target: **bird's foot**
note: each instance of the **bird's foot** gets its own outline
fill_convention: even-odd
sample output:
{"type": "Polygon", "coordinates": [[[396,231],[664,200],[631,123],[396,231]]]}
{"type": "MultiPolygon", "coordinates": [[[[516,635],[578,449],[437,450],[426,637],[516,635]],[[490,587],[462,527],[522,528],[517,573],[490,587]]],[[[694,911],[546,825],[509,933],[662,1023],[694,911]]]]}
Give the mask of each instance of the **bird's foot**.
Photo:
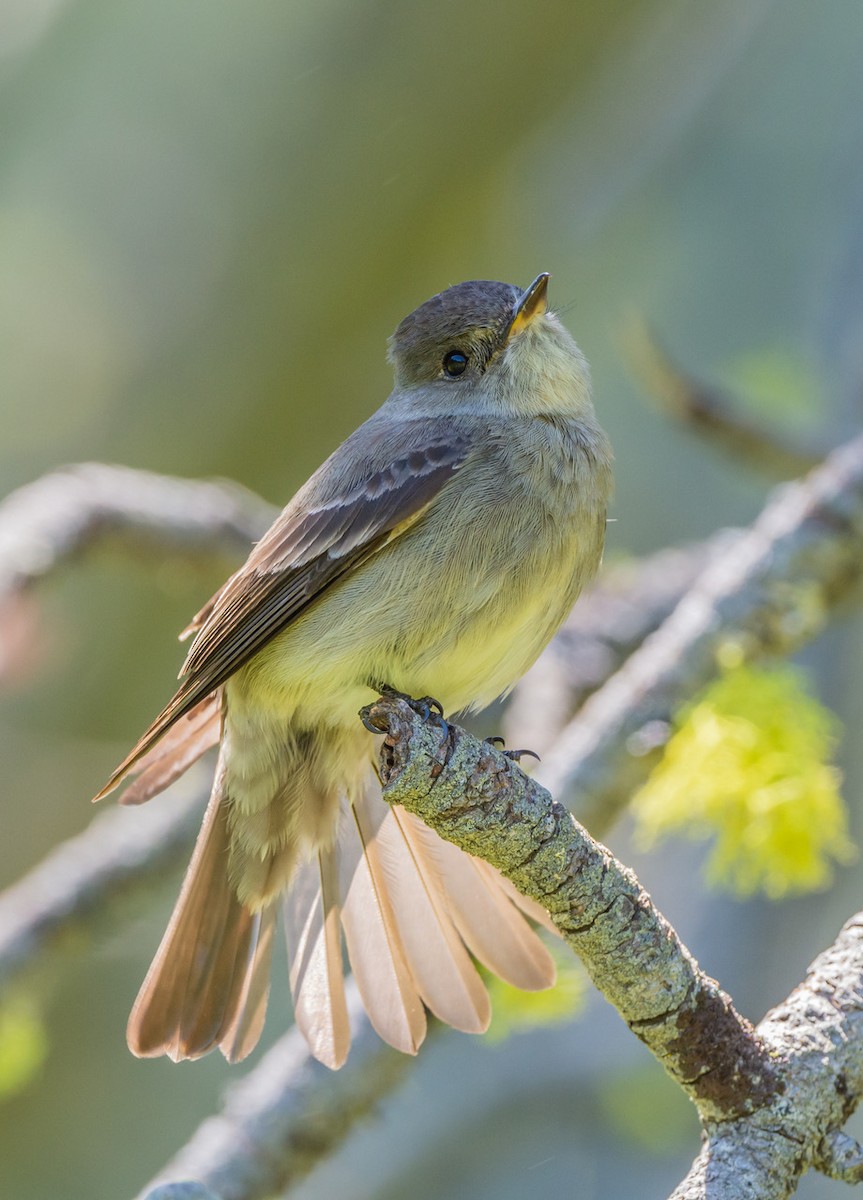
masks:
{"type": "MultiPolygon", "coordinates": [[[[424,721],[428,720],[433,712],[437,712],[443,719],[443,708],[439,701],[432,697],[426,696],[418,698],[410,696],[386,684],[371,682],[370,686],[384,698],[402,700],[424,721]]],[[[381,732],[372,727],[364,715],[367,710],[363,709],[360,714],[364,724],[371,732],[376,733],[381,732]]]]}
{"type": "Polygon", "coordinates": [[[497,734],[484,739],[485,743],[500,747],[505,757],[509,758],[513,762],[520,763],[522,757],[527,756],[534,758],[537,762],[541,761],[540,756],[535,752],[529,749],[508,750],[504,749],[505,745],[505,739],[497,734]]]}

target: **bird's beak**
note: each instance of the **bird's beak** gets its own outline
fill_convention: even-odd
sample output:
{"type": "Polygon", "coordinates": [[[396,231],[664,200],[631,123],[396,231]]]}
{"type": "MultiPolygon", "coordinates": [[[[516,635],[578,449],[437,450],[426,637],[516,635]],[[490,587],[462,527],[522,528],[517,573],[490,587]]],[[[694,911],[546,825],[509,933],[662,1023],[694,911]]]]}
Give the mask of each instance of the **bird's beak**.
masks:
{"type": "Polygon", "coordinates": [[[507,342],[524,330],[535,317],[547,311],[547,285],[550,277],[549,273],[541,273],[526,290],[519,301],[507,337],[507,342]]]}

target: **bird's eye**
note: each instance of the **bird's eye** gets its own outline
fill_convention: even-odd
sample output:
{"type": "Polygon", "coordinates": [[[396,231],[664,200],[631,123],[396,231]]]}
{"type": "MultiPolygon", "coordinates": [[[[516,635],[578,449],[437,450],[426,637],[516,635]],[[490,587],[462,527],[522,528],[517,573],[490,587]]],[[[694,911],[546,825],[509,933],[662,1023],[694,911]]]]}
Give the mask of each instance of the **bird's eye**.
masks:
{"type": "Polygon", "coordinates": [[[445,373],[451,377],[456,377],[462,375],[467,368],[468,364],[468,357],[462,351],[450,351],[444,356],[442,365],[445,373]]]}

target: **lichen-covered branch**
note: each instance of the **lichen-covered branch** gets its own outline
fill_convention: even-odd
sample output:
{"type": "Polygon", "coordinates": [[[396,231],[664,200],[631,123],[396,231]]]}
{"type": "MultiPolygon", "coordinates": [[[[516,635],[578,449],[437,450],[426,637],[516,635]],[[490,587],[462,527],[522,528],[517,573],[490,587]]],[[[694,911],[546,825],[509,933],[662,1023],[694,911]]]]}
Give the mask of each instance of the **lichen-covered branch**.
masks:
{"type": "Polygon", "coordinates": [[[841,603],[859,595],[863,571],[863,435],[839,448],[804,480],[777,488],[754,525],[724,555],[713,558],[668,619],[585,704],[545,757],[535,775],[555,796],[568,803],[591,830],[599,833],[611,824],[656,761],[676,709],[716,676],[724,662],[752,661],[770,655],[787,655],[820,632],[841,603]]]}
{"type": "Polygon", "coordinates": [[[863,1097],[863,912],[846,923],[835,943],[815,960],[802,984],[758,1025],[757,1033],[780,1068],[785,1089],[752,1117],[721,1124],[707,1123],[707,1138],[689,1174],[674,1192],[671,1200],[782,1200],[794,1192],[799,1177],[810,1167],[849,1183],[863,1181],[863,1149],[840,1129],[863,1097]]]}
{"type": "Polygon", "coordinates": [[[557,929],[577,953],[598,988],[692,1098],[704,1118],[724,1119],[748,1112],[766,1102],[780,1084],[769,1057],[750,1027],[715,983],[705,976],[632,874],[586,832],[536,781],[529,778],[502,752],[433,715],[424,722],[404,700],[384,698],[363,711],[367,721],[385,735],[380,765],[385,799],[413,811],[445,838],[496,866],[523,893],[547,909],[557,929]]]}
{"type": "Polygon", "coordinates": [[[695,1102],[709,1138],[688,1179],[674,1194],[674,1200],[771,1200],[789,1195],[801,1173],[811,1167],[851,1180],[860,1168],[861,1151],[839,1133],[863,1095],[863,913],[848,922],[834,945],[816,960],[803,983],[754,1030],[734,1009],[728,997],[702,972],[633,876],[567,814],[536,781],[527,777],[500,751],[433,715],[424,721],[404,700],[385,698],[363,711],[366,719],[384,734],[380,763],[385,799],[408,808],[456,845],[493,863],[519,890],[547,908],[558,930],[580,957],[596,985],[695,1102]]]}
{"type": "Polygon", "coordinates": [[[353,1036],[349,1066],[336,1074],[313,1059],[299,1030],[292,1029],[277,1042],[248,1076],[230,1088],[221,1113],[204,1121],[186,1145],[139,1195],[138,1200],[150,1200],[153,1189],[166,1180],[192,1180],[204,1184],[222,1200],[267,1200],[299,1182],[316,1164],[327,1157],[344,1139],[356,1122],[371,1113],[382,1098],[396,1088],[414,1061],[381,1042],[366,1017],[352,980],[346,989],[353,1036]]]}

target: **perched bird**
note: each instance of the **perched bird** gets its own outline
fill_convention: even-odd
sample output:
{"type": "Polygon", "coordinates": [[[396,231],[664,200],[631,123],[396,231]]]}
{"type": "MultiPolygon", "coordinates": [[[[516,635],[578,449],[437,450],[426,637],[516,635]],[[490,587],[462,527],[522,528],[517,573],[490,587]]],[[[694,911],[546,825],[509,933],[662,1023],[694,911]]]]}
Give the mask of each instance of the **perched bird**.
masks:
{"type": "Polygon", "coordinates": [[[334,1069],[344,1062],[351,1044],[343,981],[342,936],[363,1003],[379,1036],[402,1051],[416,1052],[426,1032],[426,1008],[457,1029],[479,1033],[487,1027],[491,1006],[472,958],[520,988],[542,988],[554,981],[553,960],[523,913],[534,911],[492,868],[445,842],[407,812],[384,803],[375,769],[375,741],[357,715],[385,687],[414,697],[434,696],[448,712],[482,708],[511,688],[549,641],[600,562],[611,481],[611,450],[592,408],[587,364],[573,340],[546,305],[548,275],[542,274],[525,291],[500,282],[472,281],[448,288],[401,321],[389,344],[396,386],[381,408],[353,433],[300,489],[243,564],[185,631],[195,635],[176,694],[109,780],[100,797],[134,772],[125,802],[141,802],[166,786],[212,743],[221,742],[212,795],[174,914],[130,1016],[127,1041],[135,1055],[195,1058],[218,1046],[230,1061],[244,1057],[259,1039],[268,995],[273,934],[278,910],[283,915],[296,1020],[316,1058],[334,1069]]]}

